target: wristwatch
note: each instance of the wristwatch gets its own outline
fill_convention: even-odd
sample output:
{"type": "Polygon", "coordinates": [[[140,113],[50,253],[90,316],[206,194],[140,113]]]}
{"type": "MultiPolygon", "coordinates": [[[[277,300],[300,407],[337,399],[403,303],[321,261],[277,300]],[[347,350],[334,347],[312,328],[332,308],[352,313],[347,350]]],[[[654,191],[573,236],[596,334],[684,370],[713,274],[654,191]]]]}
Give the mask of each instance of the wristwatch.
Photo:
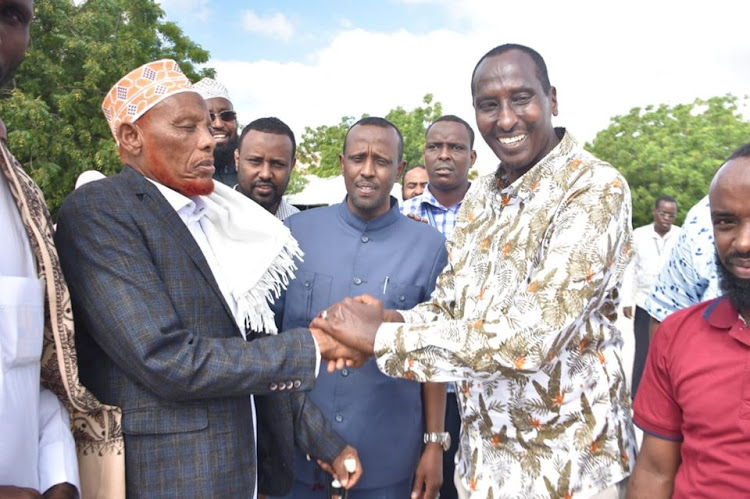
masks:
{"type": "Polygon", "coordinates": [[[450,448],[451,442],[450,434],[448,432],[438,433],[425,433],[423,439],[425,444],[431,442],[440,444],[444,451],[446,451],[450,448]]]}

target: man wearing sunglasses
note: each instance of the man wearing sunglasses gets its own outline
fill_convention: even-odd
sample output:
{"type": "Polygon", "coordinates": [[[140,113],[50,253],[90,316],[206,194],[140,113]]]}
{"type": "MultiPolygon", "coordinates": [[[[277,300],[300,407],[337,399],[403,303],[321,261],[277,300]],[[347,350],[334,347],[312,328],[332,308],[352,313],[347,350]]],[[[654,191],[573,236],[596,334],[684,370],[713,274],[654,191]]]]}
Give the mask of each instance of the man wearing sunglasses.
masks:
{"type": "Polygon", "coordinates": [[[216,144],[214,151],[215,172],[213,176],[215,180],[231,187],[237,184],[237,172],[235,166],[234,153],[238,145],[237,122],[237,116],[235,112],[226,87],[217,81],[210,78],[204,78],[194,85],[195,90],[205,99],[208,108],[211,122],[212,134],[216,144]]]}
{"type": "Polygon", "coordinates": [[[673,225],[677,215],[677,203],[671,196],[663,195],[657,198],[653,212],[653,223],[637,228],[633,232],[633,258],[627,269],[623,283],[623,314],[630,319],[634,319],[633,327],[635,339],[635,350],[631,388],[632,397],[635,396],[645,365],[649,344],[649,329],[650,317],[645,308],[645,303],[660,271],[666,262],[681,231],[680,227],[673,225]],[[632,308],[635,303],[635,314],[632,308]]]}

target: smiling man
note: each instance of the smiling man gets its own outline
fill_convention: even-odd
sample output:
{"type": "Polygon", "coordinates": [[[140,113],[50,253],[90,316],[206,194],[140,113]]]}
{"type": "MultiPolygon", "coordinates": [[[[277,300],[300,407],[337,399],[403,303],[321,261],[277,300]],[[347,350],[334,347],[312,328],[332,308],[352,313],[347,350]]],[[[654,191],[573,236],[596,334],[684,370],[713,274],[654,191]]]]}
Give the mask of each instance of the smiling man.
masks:
{"type": "Polygon", "coordinates": [[[293,206],[283,197],[289,182],[292,171],[296,163],[296,142],[292,130],[282,121],[274,117],[256,119],[244,128],[235,155],[235,162],[237,167],[238,183],[234,188],[253,200],[282,221],[300,210],[293,206]]]}
{"type": "Polygon", "coordinates": [[[215,141],[214,158],[215,170],[213,178],[230,187],[236,185],[238,176],[235,166],[235,151],[238,145],[237,124],[237,115],[233,107],[228,91],[224,85],[211,78],[205,78],[196,83],[193,87],[205,100],[208,108],[213,137],[215,141]]]}
{"type": "Polygon", "coordinates": [[[500,161],[496,173],[479,179],[464,199],[452,238],[448,239],[449,261],[428,301],[409,311],[383,310],[382,302],[372,297],[343,300],[312,323],[365,354],[375,354],[380,371],[392,376],[423,381],[456,382],[463,426],[457,458],[456,483],[460,497],[579,497],[618,498],[617,484],[629,475],[635,458],[635,442],[630,413],[630,399],[621,359],[622,338],[615,326],[620,287],[630,244],[630,193],[624,178],[611,166],[590,155],[565,129],[552,127],[552,116],[557,114],[557,90],[550,84],[544,60],[535,50],[511,43],[492,49],[480,59],[470,80],[478,129],[500,161]]]}
{"type": "Polygon", "coordinates": [[[645,370],[634,404],[634,421],[645,433],[628,492],[629,499],[647,499],[707,497],[747,497],[750,490],[750,454],[747,435],[750,424],[750,391],[748,387],[747,359],[750,347],[750,205],[747,201],[750,190],[750,143],[735,151],[714,177],[709,190],[710,209],[722,296],[673,313],[662,322],[652,339],[645,370]]]}

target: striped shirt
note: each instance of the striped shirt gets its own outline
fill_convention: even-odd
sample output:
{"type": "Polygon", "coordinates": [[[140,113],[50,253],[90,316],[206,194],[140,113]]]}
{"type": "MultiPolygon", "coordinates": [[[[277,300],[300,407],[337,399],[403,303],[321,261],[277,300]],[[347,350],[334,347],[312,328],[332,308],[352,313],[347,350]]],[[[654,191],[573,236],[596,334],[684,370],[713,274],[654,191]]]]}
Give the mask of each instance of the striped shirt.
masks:
{"type": "Polygon", "coordinates": [[[432,226],[436,228],[448,239],[451,237],[456,224],[458,212],[462,204],[462,200],[449,208],[444,206],[432,195],[429,184],[422,194],[404,201],[400,208],[402,214],[406,215],[411,214],[417,215],[428,222],[432,226]]]}

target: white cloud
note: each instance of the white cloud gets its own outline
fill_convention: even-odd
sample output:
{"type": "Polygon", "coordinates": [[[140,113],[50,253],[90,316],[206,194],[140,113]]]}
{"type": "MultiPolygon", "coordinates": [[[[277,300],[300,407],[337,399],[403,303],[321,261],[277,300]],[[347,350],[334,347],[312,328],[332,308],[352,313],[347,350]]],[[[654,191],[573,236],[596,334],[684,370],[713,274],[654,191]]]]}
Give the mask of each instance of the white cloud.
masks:
{"type": "Polygon", "coordinates": [[[271,38],[275,38],[287,41],[294,35],[294,27],[282,13],[277,13],[264,17],[257,14],[251,10],[245,10],[242,14],[242,26],[247,31],[271,38]]]}
{"type": "MultiPolygon", "coordinates": [[[[750,11],[750,3],[713,0],[711,8],[693,8],[683,2],[634,0],[619,7],[605,1],[574,3],[586,7],[577,12],[570,2],[549,1],[524,4],[522,13],[516,3],[464,0],[452,14],[472,23],[466,32],[439,30],[417,35],[404,30],[393,33],[375,33],[360,29],[343,30],[324,48],[297,62],[211,60],[220,80],[228,86],[243,124],[262,116],[276,115],[291,126],[300,140],[304,127],[338,123],[342,116],[383,115],[398,105],[408,109],[421,105],[423,94],[432,93],[441,102],[445,113],[456,114],[474,124],[470,90],[470,74],[480,55],[500,43],[517,42],[536,48],[546,59],[552,84],[557,86],[560,113],[555,123],[566,127],[581,140],[590,140],[609,123],[611,116],[626,113],[633,107],[651,104],[687,102],[730,92],[743,97],[748,91],[750,79],[750,44],[744,25],[750,11]]],[[[478,135],[476,146],[480,172],[492,170],[497,161],[478,135]]]]}

